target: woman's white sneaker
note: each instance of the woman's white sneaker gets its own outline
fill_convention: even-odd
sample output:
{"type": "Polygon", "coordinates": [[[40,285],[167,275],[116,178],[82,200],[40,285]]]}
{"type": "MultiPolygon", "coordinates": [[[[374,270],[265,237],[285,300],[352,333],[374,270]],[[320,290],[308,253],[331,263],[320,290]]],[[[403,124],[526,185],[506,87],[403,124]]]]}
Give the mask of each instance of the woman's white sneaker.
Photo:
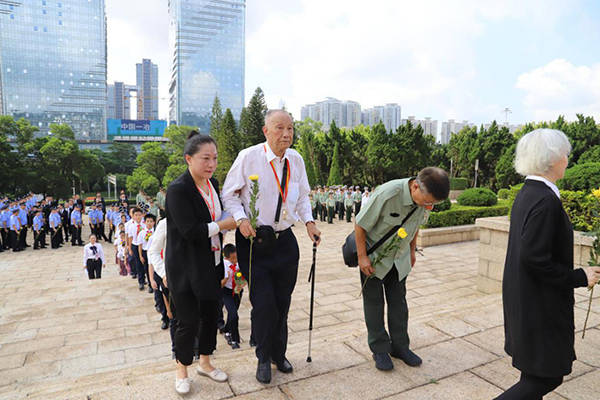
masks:
{"type": "Polygon", "coordinates": [[[190,385],[189,378],[184,378],[182,379],[176,378],[175,383],[175,389],[177,393],[181,394],[185,394],[189,393],[190,389],[190,385]]]}
{"type": "Polygon", "coordinates": [[[228,379],[228,375],[220,369],[216,368],[211,372],[207,372],[203,371],[199,365],[196,370],[199,375],[205,376],[217,382],[226,382],[228,379]]]}

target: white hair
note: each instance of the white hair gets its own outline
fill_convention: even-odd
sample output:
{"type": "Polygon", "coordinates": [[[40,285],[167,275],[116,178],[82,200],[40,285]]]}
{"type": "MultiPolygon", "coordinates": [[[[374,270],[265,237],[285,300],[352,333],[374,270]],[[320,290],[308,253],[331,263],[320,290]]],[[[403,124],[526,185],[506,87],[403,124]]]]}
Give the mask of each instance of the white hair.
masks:
{"type": "Polygon", "coordinates": [[[564,156],[568,156],[571,150],[571,145],[567,137],[562,131],[554,129],[536,129],[521,137],[517,144],[514,165],[516,172],[523,176],[532,175],[542,175],[549,171],[552,166],[564,156]]]}

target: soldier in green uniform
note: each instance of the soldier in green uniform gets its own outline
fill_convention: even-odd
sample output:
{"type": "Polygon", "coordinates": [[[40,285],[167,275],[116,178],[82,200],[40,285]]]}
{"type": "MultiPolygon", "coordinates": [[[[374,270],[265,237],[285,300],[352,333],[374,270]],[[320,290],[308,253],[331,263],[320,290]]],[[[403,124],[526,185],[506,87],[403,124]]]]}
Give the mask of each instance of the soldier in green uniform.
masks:
{"type": "Polygon", "coordinates": [[[343,188],[340,187],[336,192],[335,198],[336,204],[336,210],[338,214],[338,218],[340,221],[343,220],[344,216],[344,203],[343,205],[344,199],[344,193],[343,188]]]}
{"type": "Polygon", "coordinates": [[[327,187],[324,187],[319,200],[320,201],[321,209],[321,213],[320,217],[322,222],[325,222],[327,213],[327,196],[328,198],[327,191],[327,187]]]}
{"type": "Polygon", "coordinates": [[[347,191],[344,200],[345,213],[346,217],[346,222],[350,223],[351,221],[352,223],[352,214],[354,201],[352,197],[352,193],[349,191],[347,191]]]}
{"type": "Polygon", "coordinates": [[[358,259],[361,274],[364,313],[368,334],[368,343],[373,355],[377,368],[381,370],[392,370],[393,366],[390,356],[401,359],[409,366],[419,366],[423,361],[409,349],[408,322],[408,310],[406,300],[406,279],[416,260],[415,254],[417,233],[420,225],[424,222],[426,210],[431,210],[434,204],[447,198],[449,191],[449,179],[447,173],[439,168],[429,167],[420,171],[417,177],[390,181],[376,188],[365,205],[356,217],[355,231],[358,259]],[[367,256],[367,250],[412,212],[403,227],[407,235],[391,253],[386,255],[377,265],[370,264],[386,246],[387,242],[383,244],[371,255],[367,256]],[[385,301],[387,301],[387,315],[389,335],[385,328],[384,319],[385,301]]]}
{"type": "Polygon", "coordinates": [[[326,201],[328,219],[327,223],[331,224],[333,223],[333,219],[335,212],[335,208],[336,204],[333,191],[329,191],[328,197],[326,201]]]}
{"type": "Polygon", "coordinates": [[[358,215],[360,211],[361,207],[362,199],[362,194],[359,186],[356,186],[353,194],[354,202],[354,211],[355,215],[358,215]]]}

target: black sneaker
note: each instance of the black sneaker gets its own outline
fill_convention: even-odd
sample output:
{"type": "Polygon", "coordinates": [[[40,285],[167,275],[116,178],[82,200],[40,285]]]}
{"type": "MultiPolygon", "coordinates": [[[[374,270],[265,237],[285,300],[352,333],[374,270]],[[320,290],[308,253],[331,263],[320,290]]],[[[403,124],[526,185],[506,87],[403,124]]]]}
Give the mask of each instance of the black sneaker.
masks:
{"type": "Polygon", "coordinates": [[[391,359],[388,353],[374,353],[373,356],[373,360],[374,358],[376,364],[375,365],[377,369],[384,371],[388,371],[393,369],[394,367],[391,359]]]}
{"type": "Polygon", "coordinates": [[[391,354],[392,357],[400,359],[408,365],[412,367],[419,367],[422,363],[422,359],[408,348],[393,352],[391,354]]]}

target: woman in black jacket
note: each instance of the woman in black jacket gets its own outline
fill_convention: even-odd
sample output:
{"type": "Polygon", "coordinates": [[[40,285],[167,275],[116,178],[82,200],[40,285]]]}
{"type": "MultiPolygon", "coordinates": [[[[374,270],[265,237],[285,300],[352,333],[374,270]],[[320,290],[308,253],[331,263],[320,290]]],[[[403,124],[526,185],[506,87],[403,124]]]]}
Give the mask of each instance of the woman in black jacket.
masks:
{"type": "Polygon", "coordinates": [[[192,363],[194,340],[198,333],[198,327],[201,322],[199,337],[200,357],[197,372],[217,381],[227,381],[227,374],[211,366],[209,356],[216,347],[218,300],[220,293],[220,282],[223,272],[221,251],[222,245],[222,236],[221,231],[235,229],[236,225],[232,217],[222,219],[222,206],[219,194],[218,182],[212,177],[217,165],[217,150],[215,140],[195,131],[190,134],[185,144],[184,156],[189,168],[168,187],[166,202],[166,210],[168,222],[165,262],[169,288],[173,298],[174,310],[178,323],[175,338],[175,351],[177,364],[176,391],[181,394],[189,392],[190,387],[186,367],[192,363]]]}
{"type": "Polygon", "coordinates": [[[525,183],[515,199],[511,214],[509,238],[503,280],[503,298],[505,329],[505,350],[512,358],[512,365],[522,372],[519,382],[500,395],[496,400],[519,399],[528,400],[539,399],[559,386],[564,376],[570,374],[575,357],[574,344],[574,288],[595,285],[600,278],[600,268],[573,269],[573,231],[571,223],[563,208],[555,182],[564,176],[571,147],[567,138],[560,130],[538,129],[527,134],[519,140],[516,151],[515,170],[526,177],[525,183]]]}

